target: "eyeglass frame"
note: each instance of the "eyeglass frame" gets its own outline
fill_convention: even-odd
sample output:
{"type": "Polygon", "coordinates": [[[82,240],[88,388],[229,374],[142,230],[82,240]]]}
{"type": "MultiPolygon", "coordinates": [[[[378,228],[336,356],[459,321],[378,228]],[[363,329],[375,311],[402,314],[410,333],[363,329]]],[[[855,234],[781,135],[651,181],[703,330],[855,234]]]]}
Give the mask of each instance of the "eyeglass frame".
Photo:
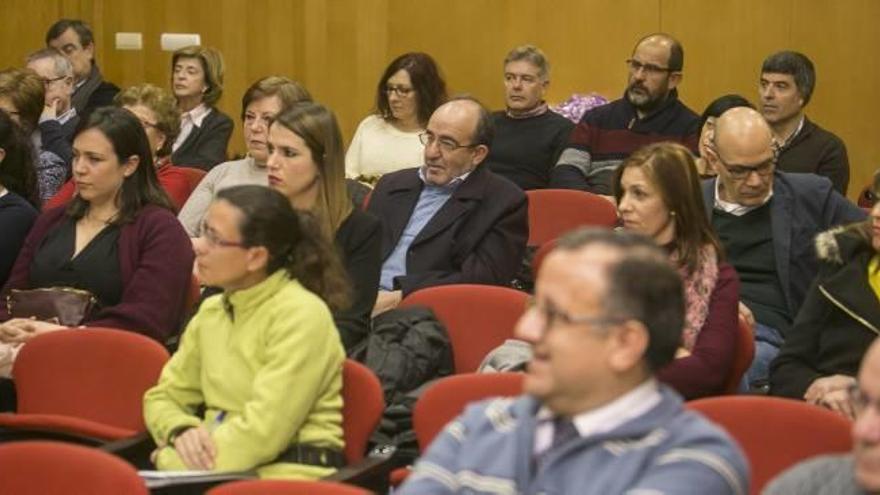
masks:
{"type": "Polygon", "coordinates": [[[861,389],[858,383],[853,383],[846,388],[848,398],[853,406],[853,411],[857,417],[858,416],[871,407],[880,412],[880,399],[871,400],[861,389]]]}
{"type": "Polygon", "coordinates": [[[775,171],[778,159],[778,153],[774,148],[773,153],[771,158],[755,166],[734,165],[730,165],[722,158],[713,142],[713,149],[715,156],[734,180],[746,180],[750,177],[752,173],[756,173],[761,178],[772,176],[775,171]]]}
{"type": "Polygon", "coordinates": [[[415,88],[411,86],[407,87],[399,85],[389,85],[387,83],[383,89],[387,96],[390,96],[392,92],[401,98],[407,97],[415,92],[415,88]]]}
{"type": "Polygon", "coordinates": [[[66,78],[70,76],[64,75],[53,78],[41,78],[45,88],[47,88],[50,86],[55,82],[66,79],[66,78]]]}
{"type": "Polygon", "coordinates": [[[439,150],[444,153],[451,153],[461,148],[473,148],[481,145],[483,143],[459,144],[452,138],[448,138],[436,137],[431,131],[425,131],[418,134],[419,140],[423,146],[427,147],[436,142],[439,150]]]}
{"type": "Polygon", "coordinates": [[[553,303],[545,304],[538,304],[537,299],[533,296],[527,299],[524,313],[534,310],[539,312],[543,320],[543,329],[542,333],[549,331],[557,322],[561,322],[566,325],[587,325],[592,327],[601,328],[620,324],[626,322],[629,318],[617,316],[580,316],[572,315],[555,307],[553,303]]]}
{"type": "Polygon", "coordinates": [[[201,229],[201,238],[205,240],[207,244],[210,248],[225,247],[234,247],[244,249],[251,248],[245,242],[237,242],[224,240],[218,237],[214,229],[208,226],[203,222],[201,229]]]}
{"type": "Polygon", "coordinates": [[[660,67],[650,63],[644,63],[632,58],[625,60],[625,61],[631,73],[635,74],[642,70],[647,74],[652,75],[657,75],[665,73],[670,74],[674,72],[678,72],[680,71],[669,67],[660,67]]]}

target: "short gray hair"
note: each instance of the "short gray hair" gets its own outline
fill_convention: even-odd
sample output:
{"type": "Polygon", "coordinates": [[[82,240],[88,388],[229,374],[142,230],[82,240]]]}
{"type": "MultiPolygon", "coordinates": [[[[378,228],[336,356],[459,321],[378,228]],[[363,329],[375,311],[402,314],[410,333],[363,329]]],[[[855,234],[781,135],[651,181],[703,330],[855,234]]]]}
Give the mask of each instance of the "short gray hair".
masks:
{"type": "Polygon", "coordinates": [[[54,70],[57,77],[73,77],[73,66],[67,58],[54,49],[49,48],[45,48],[29,54],[26,60],[26,65],[38,60],[47,59],[52,59],[54,63],[54,70]]]}
{"type": "Polygon", "coordinates": [[[539,48],[530,44],[526,44],[514,48],[507,54],[504,60],[504,66],[512,62],[524,60],[530,63],[538,68],[538,74],[541,79],[545,80],[549,79],[550,65],[543,51],[539,48]]]}

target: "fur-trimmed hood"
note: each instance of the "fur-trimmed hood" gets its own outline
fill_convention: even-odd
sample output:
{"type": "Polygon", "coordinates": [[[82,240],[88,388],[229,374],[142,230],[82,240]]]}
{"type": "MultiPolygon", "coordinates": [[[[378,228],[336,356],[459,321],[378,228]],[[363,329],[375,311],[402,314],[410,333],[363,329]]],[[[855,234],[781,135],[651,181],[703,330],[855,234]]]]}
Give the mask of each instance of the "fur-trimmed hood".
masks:
{"type": "Polygon", "coordinates": [[[865,248],[873,248],[864,239],[858,230],[863,223],[859,223],[835,227],[817,235],[814,242],[817,256],[820,261],[842,265],[852,257],[855,252],[865,248]]]}

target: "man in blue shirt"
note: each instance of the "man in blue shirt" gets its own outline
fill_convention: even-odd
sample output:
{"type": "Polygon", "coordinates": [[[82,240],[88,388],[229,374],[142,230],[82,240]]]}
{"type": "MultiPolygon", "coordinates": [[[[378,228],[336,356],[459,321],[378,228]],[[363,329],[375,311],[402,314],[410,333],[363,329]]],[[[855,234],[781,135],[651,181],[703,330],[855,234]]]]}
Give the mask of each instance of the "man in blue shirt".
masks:
{"type": "Polygon", "coordinates": [[[383,222],[383,263],[375,314],[394,308],[405,294],[421,288],[456,283],[505,285],[512,280],[523,256],[528,235],[527,201],[524,193],[513,183],[480,166],[488,154],[493,135],[491,116],[479,102],[469,97],[452,98],[434,112],[420,138],[425,146],[424,163],[421,167],[407,169],[384,175],[372,193],[368,210],[383,222]]]}

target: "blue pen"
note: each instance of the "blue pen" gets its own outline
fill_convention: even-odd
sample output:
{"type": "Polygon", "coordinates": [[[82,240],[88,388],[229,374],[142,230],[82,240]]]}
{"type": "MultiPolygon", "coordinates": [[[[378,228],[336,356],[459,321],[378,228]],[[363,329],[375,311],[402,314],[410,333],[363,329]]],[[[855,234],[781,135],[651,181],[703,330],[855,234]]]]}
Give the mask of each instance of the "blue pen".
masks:
{"type": "Polygon", "coordinates": [[[213,422],[209,427],[209,431],[213,432],[223,421],[226,415],[226,411],[220,411],[216,416],[213,422]]]}

